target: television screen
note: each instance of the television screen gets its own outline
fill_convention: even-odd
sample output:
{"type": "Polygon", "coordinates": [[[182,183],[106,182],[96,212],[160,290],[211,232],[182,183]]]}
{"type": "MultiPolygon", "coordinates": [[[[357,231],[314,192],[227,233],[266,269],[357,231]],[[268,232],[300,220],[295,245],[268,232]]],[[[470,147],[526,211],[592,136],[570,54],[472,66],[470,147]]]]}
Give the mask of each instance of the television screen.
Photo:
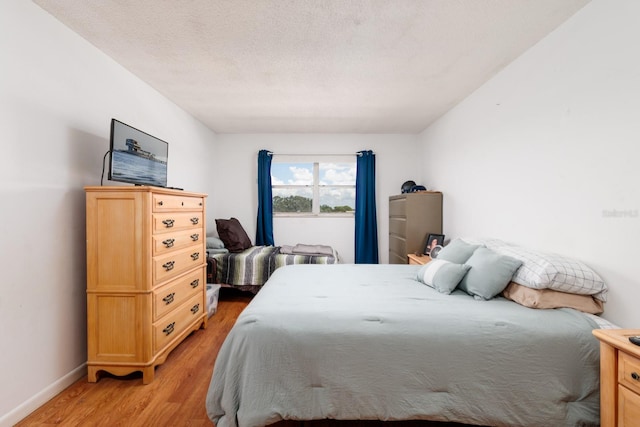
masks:
{"type": "Polygon", "coordinates": [[[140,185],[147,185],[163,187],[167,187],[167,175],[168,143],[130,126],[112,118],[111,125],[110,150],[111,154],[108,180],[124,182],[140,185]]]}

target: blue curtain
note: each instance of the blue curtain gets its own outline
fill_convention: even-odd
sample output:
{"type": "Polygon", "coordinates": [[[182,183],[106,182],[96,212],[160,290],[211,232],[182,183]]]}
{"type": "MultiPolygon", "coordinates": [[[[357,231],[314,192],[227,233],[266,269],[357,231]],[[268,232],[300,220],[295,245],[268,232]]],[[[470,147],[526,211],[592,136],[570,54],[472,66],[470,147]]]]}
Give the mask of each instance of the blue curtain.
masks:
{"type": "Polygon", "coordinates": [[[259,246],[267,245],[274,246],[273,229],[272,189],[271,172],[271,166],[272,156],[270,152],[266,150],[260,150],[258,157],[258,203],[257,226],[255,244],[259,246]]]}
{"type": "Polygon", "coordinates": [[[358,152],[357,163],[356,185],[355,214],[355,264],[378,264],[378,245],[376,204],[375,193],[375,155],[371,150],[358,152]]]}

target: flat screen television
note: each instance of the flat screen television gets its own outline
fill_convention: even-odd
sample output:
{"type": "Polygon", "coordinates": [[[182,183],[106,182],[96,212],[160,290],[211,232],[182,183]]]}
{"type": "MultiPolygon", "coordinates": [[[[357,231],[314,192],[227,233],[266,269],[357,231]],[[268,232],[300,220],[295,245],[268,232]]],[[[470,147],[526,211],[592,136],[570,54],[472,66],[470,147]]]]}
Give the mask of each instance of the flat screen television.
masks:
{"type": "Polygon", "coordinates": [[[162,187],[167,187],[167,175],[168,143],[113,118],[111,122],[110,145],[110,163],[108,179],[114,181],[130,183],[138,185],[146,185],[162,187]]]}

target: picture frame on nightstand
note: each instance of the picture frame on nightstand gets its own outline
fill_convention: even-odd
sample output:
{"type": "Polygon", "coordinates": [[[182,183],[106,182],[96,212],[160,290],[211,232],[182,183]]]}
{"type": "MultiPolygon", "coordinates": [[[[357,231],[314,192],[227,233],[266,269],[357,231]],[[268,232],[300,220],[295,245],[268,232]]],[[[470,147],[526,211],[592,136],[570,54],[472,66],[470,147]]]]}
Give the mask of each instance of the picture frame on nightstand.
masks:
{"type": "Polygon", "coordinates": [[[430,255],[431,250],[437,246],[444,246],[444,242],[445,236],[444,234],[439,234],[429,233],[425,242],[423,253],[425,255],[430,255]]]}

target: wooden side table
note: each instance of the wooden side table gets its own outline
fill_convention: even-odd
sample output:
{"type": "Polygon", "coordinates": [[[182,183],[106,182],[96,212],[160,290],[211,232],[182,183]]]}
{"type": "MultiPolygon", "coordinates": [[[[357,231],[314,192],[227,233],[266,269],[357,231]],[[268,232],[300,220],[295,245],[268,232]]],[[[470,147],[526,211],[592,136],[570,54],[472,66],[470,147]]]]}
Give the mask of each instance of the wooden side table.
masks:
{"type": "Polygon", "coordinates": [[[408,264],[413,265],[423,265],[431,261],[431,258],[427,255],[407,254],[408,260],[408,264]]]}
{"type": "Polygon", "coordinates": [[[640,347],[629,342],[628,336],[640,335],[640,329],[597,329],[592,332],[600,341],[600,400],[601,427],[630,427],[637,426],[640,419],[640,347]]]}

